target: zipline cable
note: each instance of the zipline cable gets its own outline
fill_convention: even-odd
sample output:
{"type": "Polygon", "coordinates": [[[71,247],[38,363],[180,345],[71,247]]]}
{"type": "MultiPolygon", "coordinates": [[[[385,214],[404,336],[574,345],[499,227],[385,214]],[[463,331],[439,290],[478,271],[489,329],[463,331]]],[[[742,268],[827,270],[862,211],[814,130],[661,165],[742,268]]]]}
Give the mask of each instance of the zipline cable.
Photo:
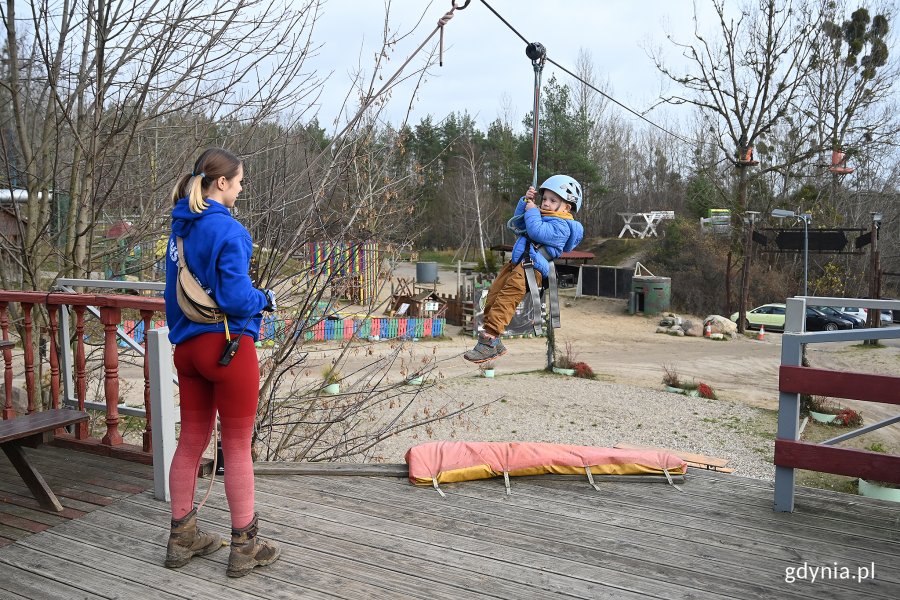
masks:
{"type": "MultiPolygon", "coordinates": [[[[667,134],[688,144],[697,144],[697,141],[688,139],[671,131],[649,119],[640,113],[624,104],[580,77],[567,68],[547,56],[546,61],[550,63],[599,94],[645,122],[667,134]]],[[[527,44],[531,43],[502,16],[485,0],[480,1],[516,35],[527,44]]]]}

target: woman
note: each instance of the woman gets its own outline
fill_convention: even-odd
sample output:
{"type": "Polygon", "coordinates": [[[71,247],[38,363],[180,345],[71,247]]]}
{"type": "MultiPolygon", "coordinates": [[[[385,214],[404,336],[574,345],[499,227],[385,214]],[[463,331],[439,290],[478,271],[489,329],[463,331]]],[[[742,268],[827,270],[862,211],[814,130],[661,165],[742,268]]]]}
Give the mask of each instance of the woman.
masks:
{"type": "Polygon", "coordinates": [[[272,563],[279,557],[280,547],[257,538],[258,518],[254,511],[254,480],[251,455],[251,440],[257,408],[260,376],[255,344],[260,329],[261,311],[276,308],[273,292],[254,288],[248,274],[253,245],[249,232],[229,213],[242,189],[243,165],[238,158],[227,150],[214,148],[204,151],[194,165],[193,173],[180,177],[173,191],[172,232],[168,243],[165,300],[170,341],[175,345],[174,360],[180,387],[181,433],[170,471],[172,519],[165,566],[172,568],[184,566],[193,556],[209,554],[226,544],[220,536],[199,531],[193,504],[199,463],[209,442],[218,411],[221,424],[222,452],[228,466],[224,481],[233,529],[227,576],[242,577],[255,567],[272,563]],[[176,290],[179,259],[184,261],[226,316],[223,322],[199,323],[189,320],[178,305],[176,290]],[[229,364],[220,364],[228,339],[237,334],[243,340],[229,364]],[[184,256],[178,256],[178,237],[182,243],[184,256]]]}

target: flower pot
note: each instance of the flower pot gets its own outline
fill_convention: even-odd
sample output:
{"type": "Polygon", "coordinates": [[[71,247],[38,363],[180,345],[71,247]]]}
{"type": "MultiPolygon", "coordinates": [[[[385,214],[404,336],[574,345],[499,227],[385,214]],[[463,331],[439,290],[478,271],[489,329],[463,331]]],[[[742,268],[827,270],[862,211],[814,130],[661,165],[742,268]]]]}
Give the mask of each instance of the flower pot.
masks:
{"type": "Polygon", "coordinates": [[[415,376],[407,379],[407,384],[412,385],[422,385],[424,380],[423,376],[415,376]]]}
{"type": "Polygon", "coordinates": [[[482,372],[483,377],[488,378],[494,378],[495,371],[491,368],[492,369],[484,369],[482,372]]]}
{"type": "Polygon", "coordinates": [[[668,392],[680,394],[684,394],[685,390],[681,388],[665,385],[665,390],[668,392]]]}
{"type": "Polygon", "coordinates": [[[560,374],[566,376],[574,376],[575,370],[571,369],[561,368],[553,366],[552,371],[557,374],[560,374]]]}
{"type": "Polygon", "coordinates": [[[820,423],[825,423],[825,424],[833,422],[837,416],[833,414],[828,414],[811,411],[809,413],[812,419],[820,423]]]}
{"type": "Polygon", "coordinates": [[[335,395],[340,393],[340,383],[332,383],[327,385],[322,388],[323,392],[330,395],[335,395]]]}
{"type": "Polygon", "coordinates": [[[897,502],[900,502],[900,489],[883,487],[875,483],[859,479],[859,495],[872,498],[897,502]]]}

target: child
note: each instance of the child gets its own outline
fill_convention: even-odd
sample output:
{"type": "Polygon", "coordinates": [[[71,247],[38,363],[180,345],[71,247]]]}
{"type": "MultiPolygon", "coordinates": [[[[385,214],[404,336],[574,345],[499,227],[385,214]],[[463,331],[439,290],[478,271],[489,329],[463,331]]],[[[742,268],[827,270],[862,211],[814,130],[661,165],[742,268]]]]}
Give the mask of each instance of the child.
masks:
{"type": "Polygon", "coordinates": [[[483,330],[475,347],[463,355],[465,359],[475,363],[482,363],[506,354],[507,350],[500,339],[526,292],[526,275],[522,262],[527,256],[533,261],[537,286],[549,274],[550,262],[563,252],[573,250],[583,238],[583,226],[574,220],[573,213],[577,213],[582,204],[582,188],[575,179],[565,175],[553,175],[540,186],[540,209],[534,202],[536,191],[531,186],[518,204],[512,220],[518,223],[517,231],[519,235],[514,246],[510,263],[506,264],[490,287],[485,305],[483,330]]]}

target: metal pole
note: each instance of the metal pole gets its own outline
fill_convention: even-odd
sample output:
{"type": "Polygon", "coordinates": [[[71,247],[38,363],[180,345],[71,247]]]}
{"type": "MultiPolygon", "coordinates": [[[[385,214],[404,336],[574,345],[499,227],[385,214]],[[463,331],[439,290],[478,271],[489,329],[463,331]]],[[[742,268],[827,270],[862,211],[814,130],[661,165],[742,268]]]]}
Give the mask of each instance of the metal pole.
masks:
{"type": "Polygon", "coordinates": [[[803,296],[808,296],[808,229],[809,215],[805,214],[802,216],[804,224],[804,268],[803,291],[803,296]]]}

